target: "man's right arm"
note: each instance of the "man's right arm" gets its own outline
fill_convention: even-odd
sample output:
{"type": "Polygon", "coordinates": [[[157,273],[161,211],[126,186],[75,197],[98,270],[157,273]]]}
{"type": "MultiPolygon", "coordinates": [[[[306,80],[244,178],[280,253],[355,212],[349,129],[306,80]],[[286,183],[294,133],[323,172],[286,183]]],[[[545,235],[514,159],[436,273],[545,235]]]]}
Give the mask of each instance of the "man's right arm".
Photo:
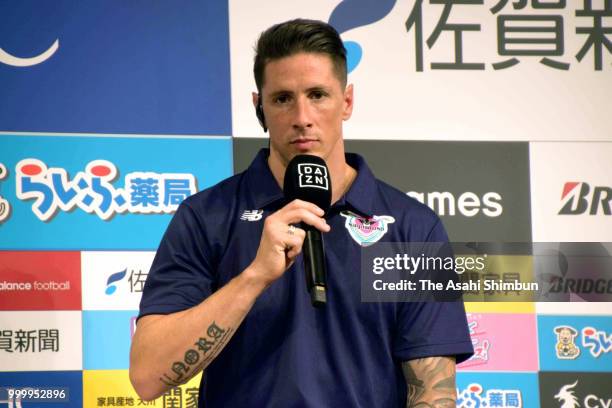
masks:
{"type": "Polygon", "coordinates": [[[140,318],[132,343],[130,357],[130,379],[137,393],[145,400],[156,399],[168,389],[183,383],[207,367],[225,346],[240,325],[260,294],[292,265],[302,248],[305,232],[297,227],[291,235],[288,231],[288,225],[304,222],[313,226],[324,232],[330,231],[323,217],[323,211],[310,203],[296,200],[266,218],[259,247],[255,259],[245,270],[201,303],[189,309],[167,315],[150,315],[140,318]]]}

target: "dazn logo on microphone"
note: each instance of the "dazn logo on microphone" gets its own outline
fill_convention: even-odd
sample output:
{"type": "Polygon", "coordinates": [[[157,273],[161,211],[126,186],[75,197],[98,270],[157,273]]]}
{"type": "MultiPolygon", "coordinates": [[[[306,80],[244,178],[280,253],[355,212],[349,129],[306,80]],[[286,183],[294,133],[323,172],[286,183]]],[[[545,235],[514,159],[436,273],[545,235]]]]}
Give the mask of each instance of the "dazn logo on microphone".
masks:
{"type": "Polygon", "coordinates": [[[310,163],[303,163],[298,165],[299,181],[299,188],[319,188],[325,190],[329,190],[329,182],[327,170],[326,166],[310,163]]]}

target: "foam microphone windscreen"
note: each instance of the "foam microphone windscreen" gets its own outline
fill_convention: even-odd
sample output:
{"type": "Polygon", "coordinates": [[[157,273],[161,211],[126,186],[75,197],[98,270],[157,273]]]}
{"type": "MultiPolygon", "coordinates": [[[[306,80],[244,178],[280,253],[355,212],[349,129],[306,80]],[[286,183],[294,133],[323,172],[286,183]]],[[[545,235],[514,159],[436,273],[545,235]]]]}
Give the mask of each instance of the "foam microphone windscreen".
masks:
{"type": "Polygon", "coordinates": [[[296,155],[289,163],[285,173],[283,190],[285,197],[290,201],[297,199],[313,203],[318,206],[326,212],[329,208],[331,203],[331,181],[328,169],[323,159],[317,156],[311,155],[296,155]]]}

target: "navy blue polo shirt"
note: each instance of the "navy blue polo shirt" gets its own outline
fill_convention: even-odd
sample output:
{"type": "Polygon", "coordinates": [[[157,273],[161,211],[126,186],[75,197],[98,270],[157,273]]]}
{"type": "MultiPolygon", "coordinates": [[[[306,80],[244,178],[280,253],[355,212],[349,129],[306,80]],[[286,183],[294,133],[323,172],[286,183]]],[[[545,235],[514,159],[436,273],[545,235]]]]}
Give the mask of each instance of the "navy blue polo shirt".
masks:
{"type": "MultiPolygon", "coordinates": [[[[472,350],[463,303],[361,303],[360,252],[362,244],[373,245],[377,242],[448,241],[443,225],[433,211],[400,191],[376,179],[361,156],[347,153],[346,160],[358,173],[347,194],[334,204],[325,217],[332,230],[324,235],[327,265],[327,304],[322,308],[313,308],[307,291],[301,255],[286,273],[262,293],[230,341],[206,370],[202,379],[199,406],[208,408],[221,407],[405,407],[406,387],[400,364],[404,361],[430,356],[456,356],[459,362],[468,358],[472,350]]],[[[173,313],[195,306],[244,270],[256,256],[265,217],[287,204],[267,164],[268,150],[262,149],[247,170],[188,198],[180,205],[163,238],[148,276],[140,307],[140,315],[173,313]]]]}

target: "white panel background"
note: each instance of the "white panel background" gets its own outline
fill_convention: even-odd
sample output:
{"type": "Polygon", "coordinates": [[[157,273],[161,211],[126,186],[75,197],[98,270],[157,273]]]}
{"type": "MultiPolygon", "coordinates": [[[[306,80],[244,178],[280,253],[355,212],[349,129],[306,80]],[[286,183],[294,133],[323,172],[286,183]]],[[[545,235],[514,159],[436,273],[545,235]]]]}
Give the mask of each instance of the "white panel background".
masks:
{"type": "MultiPolygon", "coordinates": [[[[582,2],[569,1],[565,10],[512,10],[511,2],[495,16],[488,10],[499,2],[487,0],[483,6],[454,5],[448,22],[481,24],[481,32],[463,32],[464,62],[485,62],[485,71],[433,71],[428,67],[431,62],[453,61],[452,33],[444,31],[431,50],[424,46],[424,72],[418,73],[415,68],[414,31],[406,33],[405,24],[415,2],[411,0],[400,0],[385,19],[369,25],[355,28],[342,34],[343,40],[356,41],[363,47],[362,61],[348,78],[355,86],[355,108],[352,119],[345,126],[345,138],[448,140],[612,140],[612,115],[601,114],[611,107],[610,96],[612,92],[611,57],[604,49],[604,71],[594,72],[592,49],[580,64],[575,57],[587,36],[575,34],[575,27],[592,25],[592,19],[574,17],[575,10],[582,2]],[[496,22],[499,14],[524,15],[550,14],[564,16],[565,54],[553,59],[571,64],[569,71],[560,71],[539,64],[540,57],[517,57],[522,63],[509,69],[494,71],[490,64],[510,58],[497,55],[496,22]]],[[[256,89],[252,74],[253,48],[259,33],[273,24],[297,17],[313,18],[327,21],[332,11],[339,2],[316,0],[305,2],[289,2],[282,0],[266,0],[253,7],[253,3],[246,0],[229,0],[233,127],[233,135],[239,137],[254,137],[263,135],[255,117],[250,94],[256,89]]],[[[423,3],[424,39],[428,38],[437,23],[443,6],[423,3]]],[[[610,26],[612,17],[603,21],[610,26]]],[[[593,1],[594,7],[601,7],[598,1],[593,1]]]]}
{"type": "Polygon", "coordinates": [[[563,203],[561,199],[564,183],[569,182],[587,182],[591,187],[591,195],[595,186],[603,186],[612,187],[612,143],[530,143],[530,157],[532,229],[533,240],[543,242],[612,242],[612,216],[603,215],[600,206],[599,215],[558,215],[563,203]]]}
{"type": "Polygon", "coordinates": [[[101,251],[97,252],[81,252],[82,293],[83,299],[83,310],[138,310],[141,297],[141,292],[130,292],[130,285],[128,281],[131,269],[136,269],[148,274],[155,255],[155,251],[147,252],[134,252],[124,251],[110,252],[101,251]],[[105,293],[109,276],[127,268],[127,272],[124,278],[114,283],[117,288],[113,294],[109,295],[105,293]]]}
{"type": "Polygon", "coordinates": [[[543,315],[584,315],[588,316],[597,315],[612,315],[612,302],[576,302],[572,303],[558,302],[538,302],[536,305],[536,313],[543,315]]]}
{"type": "MultiPolygon", "coordinates": [[[[1,330],[13,330],[13,343],[15,339],[15,330],[36,330],[37,338],[39,329],[59,329],[59,352],[48,351],[37,352],[19,352],[15,351],[11,353],[2,351],[0,362],[1,371],[51,371],[82,370],[82,311],[10,311],[8,312],[0,312],[0,320],[1,330]]],[[[38,351],[38,338],[35,344],[38,351]]]]}

